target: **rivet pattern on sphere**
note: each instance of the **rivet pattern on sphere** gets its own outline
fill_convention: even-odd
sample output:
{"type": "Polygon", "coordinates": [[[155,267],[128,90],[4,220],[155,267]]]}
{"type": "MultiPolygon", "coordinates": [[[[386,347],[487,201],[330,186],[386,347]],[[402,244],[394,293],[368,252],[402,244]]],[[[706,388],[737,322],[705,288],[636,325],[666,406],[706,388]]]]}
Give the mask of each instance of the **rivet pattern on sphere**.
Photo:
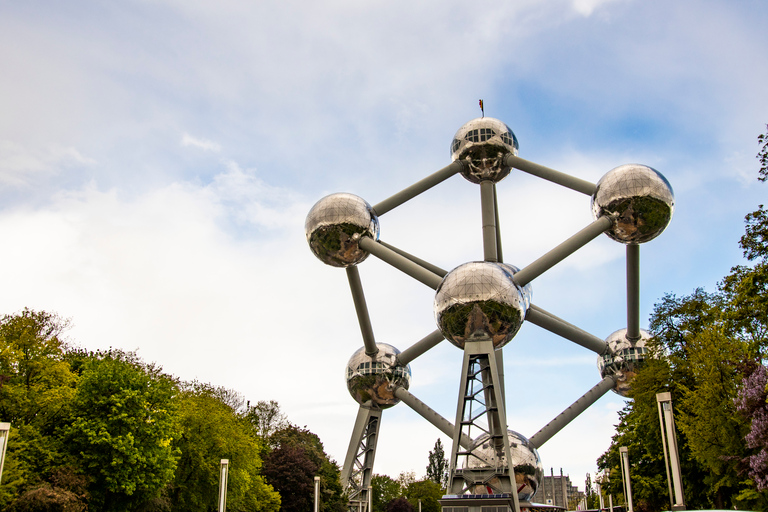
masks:
{"type": "Polygon", "coordinates": [[[447,274],[437,289],[434,302],[434,310],[437,324],[442,333],[451,343],[463,349],[466,342],[470,342],[474,339],[492,339],[494,348],[499,349],[511,340],[518,331],[524,320],[530,298],[530,287],[525,294],[512,280],[514,267],[492,262],[470,262],[459,266],[447,274]]]}
{"type": "MultiPolygon", "coordinates": [[[[543,464],[536,448],[531,445],[527,438],[515,431],[508,429],[508,437],[510,448],[510,453],[520,500],[529,501],[536,493],[543,476],[543,464]]],[[[475,445],[479,447],[472,451],[474,455],[469,457],[466,465],[470,468],[480,468],[487,467],[491,468],[507,466],[502,444],[500,450],[492,445],[490,435],[486,433],[475,439],[475,445]]],[[[487,492],[481,487],[476,494],[482,494],[487,492]]]]}
{"type": "Polygon", "coordinates": [[[349,393],[360,405],[373,408],[386,409],[399,403],[399,399],[394,395],[395,387],[409,388],[411,379],[411,371],[410,366],[396,365],[396,358],[400,351],[393,346],[383,343],[377,343],[378,353],[372,357],[365,354],[365,347],[361,348],[354,353],[347,364],[345,376],[349,393]]]}
{"type": "Polygon", "coordinates": [[[511,129],[504,123],[498,119],[483,117],[468,122],[457,131],[451,145],[451,157],[453,161],[462,161],[465,165],[462,175],[471,182],[476,183],[486,180],[497,183],[508,175],[512,169],[504,164],[504,157],[509,154],[517,155],[519,146],[517,139],[511,129]]]}
{"type": "Polygon", "coordinates": [[[644,330],[640,330],[640,339],[634,342],[627,339],[627,329],[619,329],[606,338],[608,346],[606,353],[597,357],[597,364],[601,377],[612,376],[617,380],[613,391],[622,396],[626,397],[637,372],[649,355],[646,343],[650,338],[650,334],[644,330]]]}
{"type": "Polygon", "coordinates": [[[671,220],[674,208],[674,196],[671,186],[662,174],[647,166],[636,164],[626,164],[618,167],[610,171],[599,180],[592,198],[592,214],[595,219],[608,215],[614,222],[613,227],[605,233],[612,239],[626,244],[648,242],[663,232],[671,220]]]}
{"type": "Polygon", "coordinates": [[[378,241],[379,231],[379,224],[371,206],[360,197],[346,193],[336,193],[324,197],[313,206],[305,220],[305,232],[310,248],[317,258],[329,265],[337,267],[346,267],[361,263],[369,254],[359,247],[359,241],[364,235],[378,241]]]}

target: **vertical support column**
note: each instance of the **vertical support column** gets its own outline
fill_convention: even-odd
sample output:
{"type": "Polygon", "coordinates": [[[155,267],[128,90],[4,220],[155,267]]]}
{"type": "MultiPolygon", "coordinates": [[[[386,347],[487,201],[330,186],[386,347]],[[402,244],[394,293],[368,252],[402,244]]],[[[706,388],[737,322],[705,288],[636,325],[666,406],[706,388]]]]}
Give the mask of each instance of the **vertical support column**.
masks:
{"type": "Polygon", "coordinates": [[[355,510],[368,511],[369,491],[372,475],[381,416],[381,410],[360,407],[351,438],[341,476],[342,484],[347,491],[349,500],[348,507],[351,511],[355,510]]]}
{"type": "Polygon", "coordinates": [[[521,511],[515,479],[507,430],[505,406],[499,385],[500,379],[492,340],[469,341],[465,346],[462,369],[462,377],[457,404],[457,411],[450,462],[449,493],[455,495],[510,494],[516,512],[521,511]],[[492,455],[482,451],[482,446],[474,446],[470,449],[463,449],[459,441],[465,435],[471,438],[485,432],[490,437],[489,444],[495,448],[492,455]]]}
{"type": "Polygon", "coordinates": [[[681,473],[672,406],[671,393],[665,392],[656,394],[659,415],[663,447],[669,490],[671,510],[685,510],[685,504],[681,473]]]}
{"type": "Polygon", "coordinates": [[[494,262],[498,260],[496,217],[496,210],[494,196],[494,184],[490,181],[484,181],[480,182],[481,198],[482,228],[483,239],[484,260],[494,262]]]}
{"type": "Polygon", "coordinates": [[[627,507],[627,512],[633,512],[632,496],[630,474],[628,453],[628,449],[625,445],[619,448],[623,484],[627,507]]]}
{"type": "Polygon", "coordinates": [[[627,294],[627,340],[634,342],[641,338],[639,325],[640,321],[639,288],[639,254],[640,246],[637,244],[627,244],[626,249],[627,294]]]}

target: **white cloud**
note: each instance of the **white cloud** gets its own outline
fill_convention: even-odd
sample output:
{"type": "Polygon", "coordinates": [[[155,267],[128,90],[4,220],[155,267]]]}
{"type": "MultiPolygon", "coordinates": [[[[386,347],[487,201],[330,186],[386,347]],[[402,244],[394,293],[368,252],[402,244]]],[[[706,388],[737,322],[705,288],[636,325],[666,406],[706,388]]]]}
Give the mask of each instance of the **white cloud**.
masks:
{"type": "Polygon", "coordinates": [[[97,163],[94,159],[82,155],[80,151],[73,147],[67,147],[56,145],[42,149],[33,149],[19,143],[8,140],[0,140],[0,184],[15,186],[27,185],[39,175],[47,175],[60,173],[64,169],[75,166],[92,166],[97,163]]]}
{"type": "Polygon", "coordinates": [[[206,139],[196,138],[186,133],[182,137],[181,145],[185,147],[194,147],[204,150],[202,151],[221,152],[221,145],[215,142],[206,139]]]}

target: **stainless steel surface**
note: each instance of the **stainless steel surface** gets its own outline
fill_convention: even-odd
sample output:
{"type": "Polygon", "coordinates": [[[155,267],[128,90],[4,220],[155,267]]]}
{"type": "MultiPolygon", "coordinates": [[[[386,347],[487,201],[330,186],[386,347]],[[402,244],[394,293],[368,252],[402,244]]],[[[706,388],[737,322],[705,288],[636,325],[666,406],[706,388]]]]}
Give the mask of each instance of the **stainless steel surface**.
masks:
{"type": "Polygon", "coordinates": [[[347,193],[336,193],[324,197],[314,205],[308,214],[305,223],[305,235],[312,251],[320,260],[329,265],[337,267],[346,267],[362,262],[369,254],[359,247],[359,240],[363,237],[369,237],[377,240],[379,236],[379,222],[370,205],[360,197],[347,193]]]}
{"type": "Polygon", "coordinates": [[[461,265],[448,273],[438,287],[434,302],[434,309],[437,325],[445,337],[456,346],[463,349],[466,342],[483,339],[491,339],[495,348],[499,349],[511,340],[518,331],[525,317],[530,301],[530,288],[524,289],[517,286],[512,277],[517,269],[510,265],[491,262],[470,262],[461,265]]]}
{"type": "Polygon", "coordinates": [[[674,209],[674,195],[670,184],[662,174],[650,167],[638,164],[627,164],[615,168],[607,173],[598,181],[596,190],[592,197],[592,214],[595,219],[607,215],[613,222],[613,227],[605,232],[609,237],[622,243],[643,243],[651,240],[660,234],[670,222],[674,209]]]}
{"type": "Polygon", "coordinates": [[[397,364],[397,355],[401,352],[393,346],[383,343],[377,343],[378,352],[373,356],[367,356],[364,346],[354,353],[347,364],[345,376],[348,390],[353,398],[362,406],[366,407],[384,409],[391,407],[397,404],[400,400],[394,394],[396,387],[409,388],[411,379],[411,370],[409,365],[403,366],[397,364]]]}
{"type": "MultiPolygon", "coordinates": [[[[543,477],[543,466],[537,450],[524,436],[512,430],[508,430],[508,436],[510,448],[510,453],[520,500],[529,500],[534,496],[543,477]]],[[[484,434],[475,439],[475,448],[472,456],[467,459],[466,467],[475,469],[486,467],[490,468],[507,467],[507,462],[504,455],[495,448],[488,434],[484,434]]],[[[476,494],[486,494],[483,490],[476,494]]]]}
{"type": "Polygon", "coordinates": [[[640,339],[634,343],[627,338],[627,329],[619,329],[606,338],[608,349],[605,353],[597,358],[597,364],[601,377],[612,376],[617,381],[613,391],[622,396],[626,396],[631,387],[631,383],[649,353],[645,343],[651,338],[647,331],[640,329],[640,339]]]}
{"type": "Polygon", "coordinates": [[[486,180],[496,183],[500,181],[510,173],[511,167],[505,161],[505,155],[517,155],[519,146],[517,139],[511,129],[502,121],[488,117],[483,117],[472,120],[463,125],[456,133],[451,144],[451,157],[453,161],[459,161],[465,164],[460,174],[470,181],[477,184],[486,180]]]}

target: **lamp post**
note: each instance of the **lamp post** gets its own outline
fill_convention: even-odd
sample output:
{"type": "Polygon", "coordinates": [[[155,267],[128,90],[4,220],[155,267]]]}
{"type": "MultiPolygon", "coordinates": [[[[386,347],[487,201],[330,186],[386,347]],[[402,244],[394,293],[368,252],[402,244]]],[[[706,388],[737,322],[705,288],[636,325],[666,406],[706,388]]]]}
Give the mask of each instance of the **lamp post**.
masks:
{"type": "Polygon", "coordinates": [[[320,477],[315,475],[314,480],[314,512],[319,512],[319,495],[320,477]]]}
{"type": "Polygon", "coordinates": [[[632,496],[630,476],[629,465],[628,448],[625,446],[619,448],[623,482],[628,512],[633,512],[632,496]]]}
{"type": "Polygon", "coordinates": [[[668,482],[671,508],[674,511],[681,510],[685,510],[685,505],[678,451],[672,405],[671,393],[666,392],[656,394],[660,423],[663,449],[668,482]]]}
{"type": "Polygon", "coordinates": [[[0,483],[2,480],[2,474],[4,463],[5,455],[10,428],[11,424],[6,422],[0,422],[0,483]]]}
{"type": "Polygon", "coordinates": [[[227,487],[228,475],[228,471],[229,459],[221,459],[220,474],[219,504],[218,512],[225,512],[226,508],[227,487]]]}

